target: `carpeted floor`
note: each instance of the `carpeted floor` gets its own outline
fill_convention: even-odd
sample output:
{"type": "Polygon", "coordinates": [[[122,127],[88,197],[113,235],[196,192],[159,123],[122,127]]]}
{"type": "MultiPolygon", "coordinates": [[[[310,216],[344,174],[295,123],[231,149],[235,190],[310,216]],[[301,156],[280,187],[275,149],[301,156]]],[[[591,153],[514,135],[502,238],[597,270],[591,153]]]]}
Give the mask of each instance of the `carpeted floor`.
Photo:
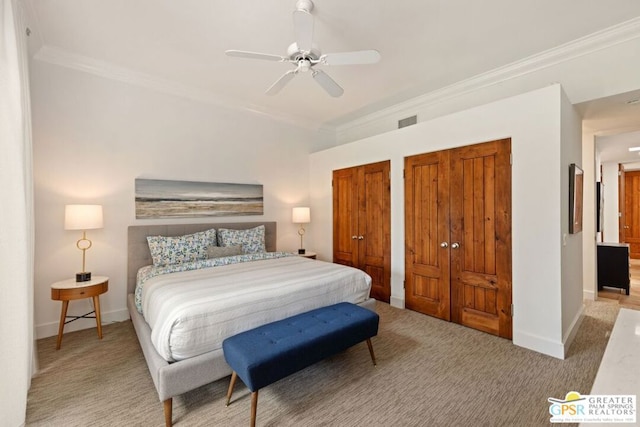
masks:
{"type": "MultiPolygon", "coordinates": [[[[376,307],[381,318],[380,334],[372,340],[378,363],[377,368],[372,365],[364,343],[260,390],[257,421],[258,426],[549,426],[548,397],[563,398],[568,391],[589,393],[618,310],[618,305],[607,301],[587,302],[585,317],[566,360],[560,360],[515,346],[509,341],[407,310],[396,309],[380,302],[376,307]]],[[[55,336],[38,341],[40,372],[33,380],[28,399],[27,426],[164,426],[163,412],[130,321],[104,326],[104,340],[97,340],[95,328],[66,334],[60,351],[55,351],[55,336]]],[[[238,381],[231,406],[225,408],[225,396],[228,382],[227,378],[174,398],[173,420],[175,426],[244,426],[249,424],[250,399],[248,390],[238,381]]]]}

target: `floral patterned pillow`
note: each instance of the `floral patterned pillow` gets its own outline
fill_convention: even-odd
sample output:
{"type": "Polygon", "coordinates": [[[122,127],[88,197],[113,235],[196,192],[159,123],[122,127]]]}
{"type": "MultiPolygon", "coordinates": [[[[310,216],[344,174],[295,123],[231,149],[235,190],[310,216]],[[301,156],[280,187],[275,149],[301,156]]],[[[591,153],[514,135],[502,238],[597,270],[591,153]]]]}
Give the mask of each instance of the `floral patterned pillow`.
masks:
{"type": "Polygon", "coordinates": [[[259,226],[254,228],[243,230],[228,229],[222,228],[218,229],[218,245],[222,247],[241,245],[244,254],[266,252],[265,243],[265,228],[263,224],[259,226]]]}
{"type": "Polygon", "coordinates": [[[187,235],[173,237],[163,236],[148,236],[147,239],[154,265],[159,267],[196,261],[207,258],[207,247],[216,245],[216,229],[211,229],[205,231],[187,235]]]}

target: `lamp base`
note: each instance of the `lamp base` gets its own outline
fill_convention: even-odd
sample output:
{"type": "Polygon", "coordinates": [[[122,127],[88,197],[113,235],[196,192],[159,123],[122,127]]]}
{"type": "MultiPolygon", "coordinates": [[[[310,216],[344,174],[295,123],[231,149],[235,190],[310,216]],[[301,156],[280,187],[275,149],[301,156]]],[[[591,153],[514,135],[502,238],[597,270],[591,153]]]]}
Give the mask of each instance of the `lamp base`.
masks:
{"type": "Polygon", "coordinates": [[[91,279],[91,272],[82,272],[80,273],[76,273],[76,282],[81,282],[90,281],[91,279]]]}
{"type": "Polygon", "coordinates": [[[298,249],[298,254],[302,254],[301,255],[306,253],[306,250],[304,249],[298,249]]]}

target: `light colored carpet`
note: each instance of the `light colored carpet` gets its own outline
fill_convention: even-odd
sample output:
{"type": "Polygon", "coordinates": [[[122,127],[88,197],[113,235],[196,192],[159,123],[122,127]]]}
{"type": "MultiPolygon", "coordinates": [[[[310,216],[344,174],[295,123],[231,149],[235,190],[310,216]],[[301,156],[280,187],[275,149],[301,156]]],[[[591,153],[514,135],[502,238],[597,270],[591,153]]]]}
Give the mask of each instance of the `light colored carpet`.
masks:
{"type": "MultiPolygon", "coordinates": [[[[362,343],[342,353],[286,378],[261,390],[259,396],[257,425],[265,426],[549,426],[548,397],[563,398],[569,390],[589,394],[619,307],[611,301],[587,302],[586,314],[566,360],[560,360],[517,347],[509,341],[407,310],[395,309],[384,303],[376,304],[381,320],[379,335],[372,340],[378,363],[376,368],[371,363],[366,344],[362,343]]],[[[28,398],[27,426],[164,426],[163,412],[130,321],[104,326],[104,340],[98,340],[94,328],[64,335],[61,351],[55,351],[55,337],[38,340],[41,372],[33,379],[28,398]]],[[[249,424],[250,393],[239,380],[230,407],[224,406],[228,377],[174,399],[174,426],[244,426],[249,424]]]]}

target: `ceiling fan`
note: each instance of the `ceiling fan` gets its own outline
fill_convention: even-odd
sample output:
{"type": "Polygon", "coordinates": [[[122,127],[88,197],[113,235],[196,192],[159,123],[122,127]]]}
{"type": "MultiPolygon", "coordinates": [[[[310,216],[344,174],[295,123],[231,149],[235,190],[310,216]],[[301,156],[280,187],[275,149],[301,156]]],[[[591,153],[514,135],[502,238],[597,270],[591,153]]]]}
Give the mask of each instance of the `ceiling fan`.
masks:
{"type": "Polygon", "coordinates": [[[377,50],[366,50],[323,54],[313,43],[314,18],[311,13],[314,6],[312,0],[297,0],[296,9],[293,13],[293,19],[296,41],[287,48],[287,56],[236,50],[225,50],[227,56],[278,62],[287,62],[293,64],[296,68],[288,71],[267,89],[266,95],[275,95],[299,73],[310,71],[315,81],[332,97],[340,97],[344,91],[332,78],[321,70],[314,68],[319,65],[343,65],[370,64],[378,62],[382,57],[377,50]]]}

